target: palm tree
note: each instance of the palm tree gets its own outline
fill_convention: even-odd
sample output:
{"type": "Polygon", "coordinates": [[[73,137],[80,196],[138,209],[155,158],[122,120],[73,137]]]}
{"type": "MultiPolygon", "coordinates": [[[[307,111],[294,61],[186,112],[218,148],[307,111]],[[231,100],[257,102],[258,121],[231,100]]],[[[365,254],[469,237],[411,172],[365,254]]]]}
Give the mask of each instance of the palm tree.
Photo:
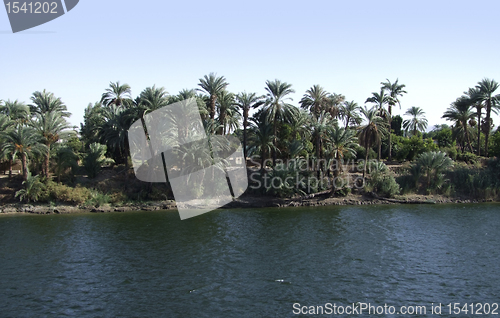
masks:
{"type": "Polygon", "coordinates": [[[123,105],[128,106],[127,104],[132,101],[131,92],[131,87],[127,84],[123,84],[121,85],[119,81],[115,82],[110,82],[109,86],[102,95],[101,102],[106,106],[114,105],[119,107],[123,105]]]}
{"type": "Polygon", "coordinates": [[[349,124],[358,125],[361,123],[361,118],[358,113],[361,108],[356,102],[352,101],[346,101],[341,105],[340,112],[340,116],[345,120],[346,126],[345,124],[345,129],[349,129],[349,124]]]}
{"type": "Polygon", "coordinates": [[[306,91],[306,92],[300,102],[299,102],[302,108],[307,109],[315,116],[319,116],[319,113],[326,108],[329,101],[329,93],[323,88],[319,85],[315,85],[306,91]]]}
{"type": "Polygon", "coordinates": [[[47,152],[47,147],[41,142],[40,137],[33,128],[18,125],[15,130],[9,132],[4,135],[5,143],[3,147],[3,151],[13,154],[12,157],[14,157],[18,154],[20,154],[23,173],[23,179],[26,181],[28,177],[28,171],[27,162],[28,158],[36,155],[40,155],[47,152]]]}
{"type": "Polygon", "coordinates": [[[220,134],[225,135],[231,131],[232,129],[236,129],[238,127],[238,123],[240,116],[238,107],[235,100],[235,95],[224,90],[219,94],[217,101],[218,109],[218,120],[221,126],[220,134]]]}
{"type": "Polygon", "coordinates": [[[292,85],[277,79],[273,81],[266,80],[266,92],[267,90],[265,106],[266,120],[268,123],[272,123],[273,127],[274,144],[273,151],[273,167],[276,163],[277,135],[278,125],[279,121],[290,120],[294,117],[298,110],[293,106],[287,103],[287,101],[292,99],[288,95],[296,92],[291,88],[292,85]]]}
{"type": "Polygon", "coordinates": [[[480,91],[478,88],[474,87],[475,88],[469,88],[469,90],[465,92],[464,93],[464,98],[468,98],[471,105],[476,108],[476,111],[477,121],[471,120],[471,126],[477,125],[477,155],[480,156],[481,152],[481,144],[480,140],[481,132],[481,126],[482,110],[484,106],[482,101],[480,97],[480,91]]]}
{"type": "Polygon", "coordinates": [[[29,108],[26,104],[17,100],[14,101],[8,100],[2,104],[0,100],[0,114],[4,114],[7,116],[17,124],[19,124],[27,121],[30,113],[29,108]]]}
{"type": "Polygon", "coordinates": [[[488,156],[488,148],[489,136],[491,128],[490,124],[491,118],[491,112],[496,110],[500,105],[500,94],[494,95],[494,92],[499,88],[499,83],[491,79],[486,78],[480,81],[476,87],[479,91],[479,94],[477,96],[479,101],[484,103],[486,107],[486,117],[485,148],[485,156],[488,156]]]}
{"type": "Polygon", "coordinates": [[[249,114],[250,109],[256,109],[264,104],[263,97],[259,96],[255,93],[248,93],[244,92],[236,95],[236,104],[241,110],[243,114],[243,143],[244,157],[247,158],[247,128],[249,124],[248,122],[249,114]]]}
{"type": "Polygon", "coordinates": [[[441,118],[446,118],[446,120],[456,122],[453,128],[454,138],[460,140],[461,147],[463,153],[465,150],[465,143],[467,143],[471,152],[473,152],[472,147],[470,141],[469,124],[469,120],[473,118],[475,114],[470,111],[471,104],[469,99],[463,96],[454,101],[441,118]]]}
{"type": "Polygon", "coordinates": [[[120,163],[125,163],[126,167],[128,167],[128,162],[127,157],[129,153],[128,136],[128,130],[133,122],[133,116],[123,108],[113,105],[103,108],[103,117],[105,118],[105,122],[100,129],[99,134],[99,141],[104,144],[106,144],[108,149],[112,152],[114,159],[120,163]]]}
{"type": "Polygon", "coordinates": [[[333,119],[329,112],[323,111],[316,117],[312,117],[313,137],[314,135],[316,143],[315,145],[316,153],[317,169],[318,180],[320,177],[320,172],[322,169],[322,164],[321,160],[323,156],[323,149],[328,139],[330,131],[333,127],[337,126],[336,120],[333,119]]]}
{"type": "Polygon", "coordinates": [[[437,180],[441,172],[451,167],[453,163],[452,159],[447,156],[444,152],[439,151],[437,152],[430,152],[422,153],[417,159],[417,164],[426,174],[427,184],[427,188],[429,188],[432,180],[437,180]]]}
{"type": "MultiPolygon", "coordinates": [[[[389,114],[388,119],[388,124],[391,128],[392,112],[392,107],[397,103],[401,109],[399,97],[407,93],[404,89],[407,86],[398,83],[398,78],[393,84],[386,78],[386,82],[382,82],[382,89],[389,91],[390,98],[388,101],[388,110],[389,114]]],[[[392,150],[391,135],[389,132],[389,160],[392,160],[392,150]]]]}
{"type": "Polygon", "coordinates": [[[369,109],[365,108],[360,111],[365,116],[366,124],[360,127],[358,133],[359,143],[365,148],[366,152],[364,165],[363,172],[363,179],[366,172],[366,167],[368,159],[369,149],[375,144],[380,145],[382,136],[388,133],[387,122],[383,118],[379,116],[379,110],[375,107],[369,109]]]}
{"type": "Polygon", "coordinates": [[[215,119],[216,109],[216,102],[217,98],[222,91],[230,84],[226,82],[226,80],[224,76],[217,77],[216,73],[211,73],[207,76],[206,74],[203,79],[199,79],[200,83],[197,85],[201,87],[200,91],[206,92],[209,96],[209,110],[211,120],[215,119]]]}
{"type": "MultiPolygon", "coordinates": [[[[384,88],[382,88],[380,92],[381,93],[372,92],[372,97],[370,97],[365,101],[365,105],[366,103],[370,103],[374,104],[374,106],[377,112],[379,117],[384,118],[390,117],[388,113],[386,111],[384,107],[385,104],[389,104],[391,102],[391,98],[390,96],[385,94],[384,88]]],[[[381,143],[378,143],[378,160],[381,160],[381,143]]],[[[390,121],[389,119],[388,124],[390,121]]],[[[390,123],[389,126],[387,127],[390,127],[390,123]]]]}
{"type": "Polygon", "coordinates": [[[58,112],[63,117],[70,117],[71,113],[67,112],[67,108],[60,98],[56,98],[54,94],[43,90],[43,92],[37,91],[32,94],[31,100],[33,104],[29,105],[31,114],[42,114],[50,112],[58,112]]]}
{"type": "Polygon", "coordinates": [[[426,118],[425,117],[425,113],[420,107],[416,107],[414,106],[410,108],[409,108],[404,115],[411,116],[411,119],[406,120],[403,122],[403,126],[406,131],[412,130],[412,135],[416,135],[418,131],[423,131],[427,128],[428,122],[426,118]]]}
{"type": "Polygon", "coordinates": [[[325,109],[325,111],[329,112],[332,117],[333,118],[337,118],[340,114],[341,106],[345,101],[345,96],[341,94],[331,93],[333,94],[329,94],[325,109]]]}
{"type": "Polygon", "coordinates": [[[43,174],[47,177],[49,177],[50,169],[49,171],[50,154],[51,146],[55,143],[62,138],[69,137],[72,133],[73,135],[75,131],[69,130],[71,127],[67,121],[62,117],[60,113],[55,111],[45,113],[41,114],[35,113],[35,120],[32,121],[31,124],[39,134],[41,138],[47,149],[43,166],[43,174]]]}
{"type": "Polygon", "coordinates": [[[252,145],[249,149],[250,154],[256,153],[260,153],[261,159],[261,174],[265,173],[265,163],[266,155],[270,153],[279,150],[274,143],[276,139],[273,133],[273,126],[269,123],[265,121],[259,121],[255,121],[255,126],[251,128],[250,144],[252,145]]]}
{"type": "Polygon", "coordinates": [[[145,126],[144,117],[147,113],[161,108],[170,104],[171,99],[168,93],[163,86],[157,88],[154,84],[153,87],[148,87],[142,91],[134,103],[134,107],[132,109],[132,113],[134,113],[134,119],[140,119],[145,126]]]}
{"type": "Polygon", "coordinates": [[[108,164],[115,163],[112,159],[104,157],[107,151],[107,146],[97,143],[92,143],[89,147],[89,151],[88,151],[84,160],[84,166],[88,174],[88,178],[95,178],[99,173],[103,165],[108,164]]]}
{"type": "Polygon", "coordinates": [[[329,139],[332,147],[331,149],[331,153],[336,161],[337,165],[334,171],[334,179],[338,176],[341,171],[342,167],[341,161],[342,161],[345,155],[350,154],[354,156],[356,155],[355,147],[357,143],[357,138],[354,130],[337,127],[330,130],[329,139]]]}

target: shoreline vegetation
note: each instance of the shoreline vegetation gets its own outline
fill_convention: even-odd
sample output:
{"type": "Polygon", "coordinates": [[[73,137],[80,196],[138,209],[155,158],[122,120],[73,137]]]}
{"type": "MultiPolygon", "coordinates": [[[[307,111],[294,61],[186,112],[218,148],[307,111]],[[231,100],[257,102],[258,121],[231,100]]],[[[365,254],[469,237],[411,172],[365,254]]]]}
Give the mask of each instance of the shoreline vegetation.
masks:
{"type": "MultiPolygon", "coordinates": [[[[225,77],[210,73],[199,80],[196,89],[185,89],[175,95],[169,94],[164,87],[147,87],[134,99],[129,85],[112,82],[96,103],[88,104],[81,127],[71,127],[67,120],[71,116],[62,100],[46,90],[33,92],[29,104],[20,101],[0,100],[0,172],[0,213],[43,213],[116,212],[139,210],[170,210],[176,207],[170,183],[141,182],[135,176],[129,149],[128,130],[133,122],[142,121],[148,113],[182,100],[193,99],[197,105],[206,135],[231,135],[240,139],[247,164],[249,186],[245,194],[222,208],[386,204],[417,204],[495,202],[500,200],[500,127],[495,128],[491,115],[500,112],[500,90],[497,81],[484,78],[452,102],[441,118],[451,125],[443,123],[428,131],[424,109],[410,106],[403,116],[393,115],[394,107],[401,107],[400,98],[407,94],[406,87],[397,80],[380,82],[380,88],[365,100],[363,107],[340,94],[329,92],[319,85],[312,86],[294,106],[289,95],[295,92],[291,84],[276,79],[265,82],[263,95],[244,92],[236,94],[228,90],[229,84],[225,77]]],[[[173,122],[170,128],[188,137],[191,128],[173,122]]],[[[193,183],[191,190],[197,195],[203,194],[203,184],[193,183]]],[[[202,153],[212,159],[214,153],[202,153]]],[[[189,149],[193,154],[200,149],[189,149]]]]}

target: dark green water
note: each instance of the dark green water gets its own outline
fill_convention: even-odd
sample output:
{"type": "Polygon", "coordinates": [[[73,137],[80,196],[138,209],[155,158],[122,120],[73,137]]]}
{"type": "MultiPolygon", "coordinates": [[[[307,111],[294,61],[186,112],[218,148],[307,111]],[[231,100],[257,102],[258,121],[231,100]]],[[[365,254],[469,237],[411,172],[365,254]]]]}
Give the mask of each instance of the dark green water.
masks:
{"type": "Polygon", "coordinates": [[[500,205],[484,204],[480,205],[449,205],[341,207],[237,210],[216,211],[181,222],[176,212],[148,212],[39,216],[0,216],[0,317],[285,317],[294,316],[292,304],[321,305],[329,302],[347,305],[354,302],[366,302],[375,305],[425,305],[454,302],[469,303],[500,302],[500,205]]]}

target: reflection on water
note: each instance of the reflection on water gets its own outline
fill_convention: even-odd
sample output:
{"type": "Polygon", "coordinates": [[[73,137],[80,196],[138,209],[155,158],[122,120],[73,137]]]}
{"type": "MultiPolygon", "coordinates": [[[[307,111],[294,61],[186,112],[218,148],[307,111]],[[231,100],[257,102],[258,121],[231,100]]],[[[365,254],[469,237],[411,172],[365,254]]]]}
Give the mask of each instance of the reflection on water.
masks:
{"type": "Polygon", "coordinates": [[[500,245],[500,213],[499,205],[475,205],[338,207],[237,210],[220,210],[181,222],[176,212],[138,212],[100,215],[93,214],[38,216],[0,216],[0,312],[2,317],[53,316],[104,317],[125,316],[198,317],[278,317],[294,316],[292,304],[319,305],[328,302],[347,305],[354,302],[368,302],[375,305],[427,305],[438,302],[498,302],[500,291],[499,267],[500,245]]]}

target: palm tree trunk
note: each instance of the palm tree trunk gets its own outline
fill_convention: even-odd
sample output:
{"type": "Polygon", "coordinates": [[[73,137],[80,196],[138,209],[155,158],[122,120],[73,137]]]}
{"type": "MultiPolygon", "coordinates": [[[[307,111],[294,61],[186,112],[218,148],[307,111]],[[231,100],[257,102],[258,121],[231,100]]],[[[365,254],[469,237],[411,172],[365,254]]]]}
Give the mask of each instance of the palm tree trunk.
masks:
{"type": "Polygon", "coordinates": [[[274,122],[274,134],[273,145],[274,143],[273,152],[273,168],[274,168],[276,164],[276,160],[277,154],[276,155],[277,143],[277,121],[275,117],[274,122]]]}
{"type": "Polygon", "coordinates": [[[21,154],[22,163],[23,175],[23,180],[26,181],[28,176],[27,164],[27,160],[26,155],[23,151],[21,154]]]}
{"type": "Polygon", "coordinates": [[[247,134],[248,116],[248,110],[244,110],[244,114],[243,129],[243,145],[244,159],[246,163],[247,153],[247,134]]]}
{"type": "Polygon", "coordinates": [[[210,98],[210,118],[213,120],[215,117],[215,107],[216,97],[215,95],[211,95],[210,98]]]}
{"type": "Polygon", "coordinates": [[[378,144],[378,161],[381,161],[381,140],[378,144]]]}
{"type": "Polygon", "coordinates": [[[368,150],[369,148],[367,144],[365,147],[366,152],[365,157],[365,159],[363,171],[363,180],[365,177],[366,169],[367,165],[368,155],[368,150]]]}
{"type": "MultiPolygon", "coordinates": [[[[391,131],[392,113],[392,107],[393,106],[389,105],[389,112],[388,121],[389,139],[389,153],[388,160],[391,161],[392,159],[392,140],[391,131]]],[[[379,159],[380,161],[380,158],[379,159]]]]}
{"type": "Polygon", "coordinates": [[[13,160],[11,155],[9,158],[9,180],[12,176],[12,168],[13,160]]]}
{"type": "Polygon", "coordinates": [[[320,146],[321,140],[320,142],[320,137],[319,133],[317,133],[316,138],[316,161],[317,165],[316,170],[317,168],[317,177],[319,181],[320,175],[320,166],[319,168],[321,152],[320,150],[320,146]]]}
{"type": "Polygon", "coordinates": [[[347,116],[346,120],[346,124],[345,129],[347,130],[349,126],[350,116],[347,116]]]}
{"type": "Polygon", "coordinates": [[[45,171],[45,175],[48,179],[49,175],[49,169],[50,153],[50,144],[46,144],[48,148],[48,150],[45,158],[44,167],[45,171]]]}
{"type": "Polygon", "coordinates": [[[488,147],[490,130],[490,124],[491,106],[491,101],[489,98],[487,101],[486,107],[487,105],[486,112],[486,122],[487,128],[486,126],[485,143],[485,156],[488,157],[489,151],[488,147]]]}
{"type": "Polygon", "coordinates": [[[481,152],[481,145],[480,141],[481,129],[481,110],[482,109],[478,108],[478,118],[477,122],[478,130],[478,136],[477,147],[478,147],[477,151],[477,155],[480,156],[481,152]]]}

